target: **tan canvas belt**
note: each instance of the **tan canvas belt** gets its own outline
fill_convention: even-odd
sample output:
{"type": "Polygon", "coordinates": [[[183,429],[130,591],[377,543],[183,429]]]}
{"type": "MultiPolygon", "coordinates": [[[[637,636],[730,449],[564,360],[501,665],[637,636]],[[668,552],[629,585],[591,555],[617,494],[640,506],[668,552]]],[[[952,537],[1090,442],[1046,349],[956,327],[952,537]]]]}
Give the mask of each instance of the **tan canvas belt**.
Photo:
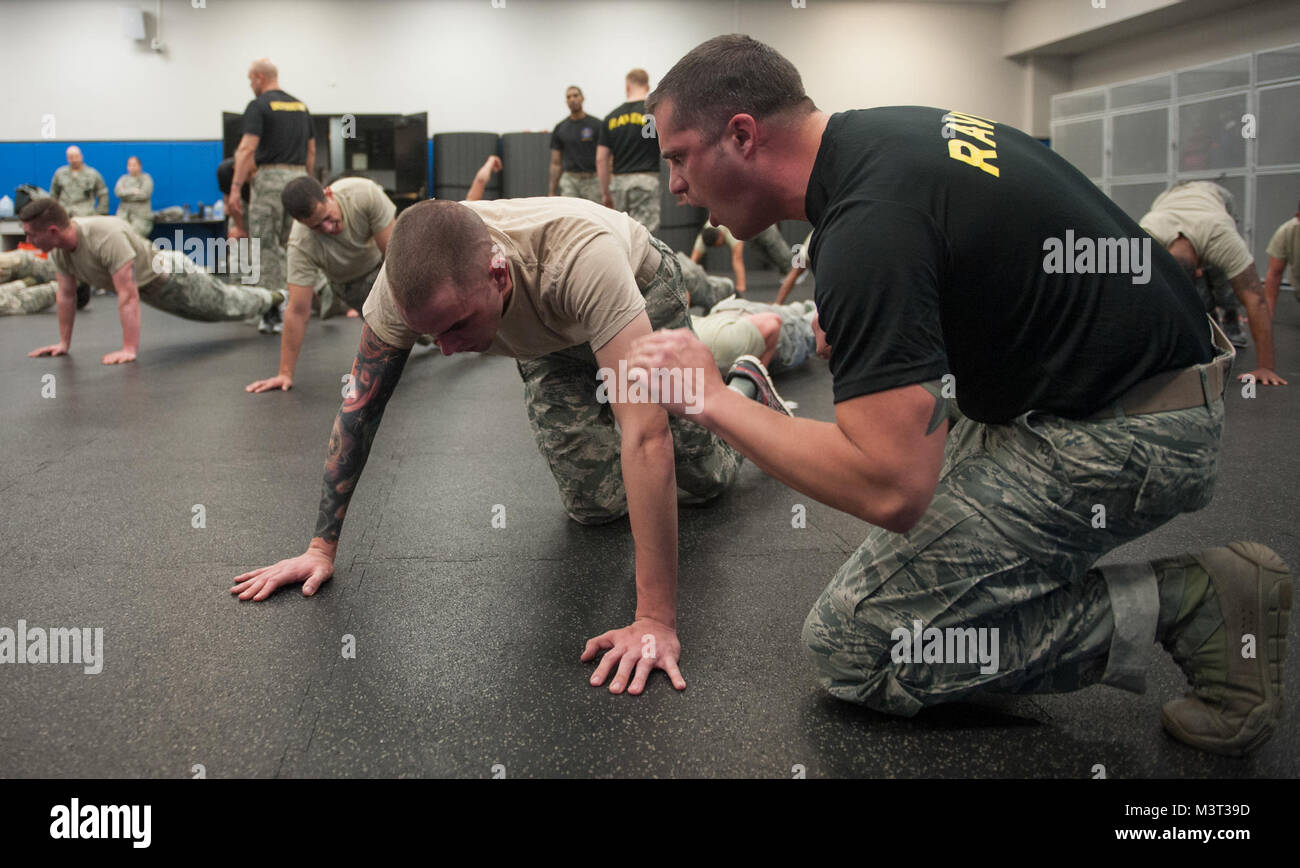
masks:
{"type": "Polygon", "coordinates": [[[1127,416],[1171,411],[1207,405],[1221,398],[1229,378],[1236,351],[1217,323],[1207,317],[1210,323],[1213,343],[1218,353],[1212,361],[1177,371],[1165,372],[1146,379],[1132,387],[1113,404],[1088,418],[1094,420],[1115,418],[1117,408],[1127,416]]]}
{"type": "Polygon", "coordinates": [[[257,166],[258,169],[281,169],[306,171],[305,164],[262,164],[257,166]]]}

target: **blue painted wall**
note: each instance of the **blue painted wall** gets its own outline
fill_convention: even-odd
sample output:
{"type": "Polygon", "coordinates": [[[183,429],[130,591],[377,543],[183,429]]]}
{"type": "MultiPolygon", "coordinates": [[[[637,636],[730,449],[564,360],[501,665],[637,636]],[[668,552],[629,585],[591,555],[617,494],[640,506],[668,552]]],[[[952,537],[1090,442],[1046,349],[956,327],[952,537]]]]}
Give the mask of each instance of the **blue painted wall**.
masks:
{"type": "MultiPolygon", "coordinates": [[[[65,149],[74,143],[81,148],[87,165],[94,167],[103,175],[110,192],[110,214],[116,212],[119,200],[111,193],[117,178],[126,173],[126,159],[133,155],[140,158],[144,169],[154,180],[153,208],[157,211],[170,206],[188,204],[194,209],[200,201],[212,206],[220,195],[215,178],[216,168],[222,158],[222,144],[219,140],[173,142],[74,142],[70,141],[0,142],[0,194],[13,197],[15,188],[21,184],[32,183],[48,190],[55,170],[66,163],[65,149]]],[[[431,185],[433,176],[433,140],[427,140],[428,177],[431,185]]]]}
{"type": "Polygon", "coordinates": [[[119,200],[112,193],[115,182],[126,170],[127,157],[134,155],[141,159],[144,171],[152,176],[154,183],[153,206],[155,210],[188,203],[193,210],[199,201],[212,206],[220,196],[214,173],[223,156],[220,140],[206,141],[160,142],[74,142],[68,141],[0,142],[0,195],[13,196],[14,188],[23,183],[33,183],[48,190],[55,170],[66,163],[65,151],[69,145],[76,144],[81,148],[86,164],[98,170],[104,178],[110,193],[110,214],[116,212],[119,200]]]}

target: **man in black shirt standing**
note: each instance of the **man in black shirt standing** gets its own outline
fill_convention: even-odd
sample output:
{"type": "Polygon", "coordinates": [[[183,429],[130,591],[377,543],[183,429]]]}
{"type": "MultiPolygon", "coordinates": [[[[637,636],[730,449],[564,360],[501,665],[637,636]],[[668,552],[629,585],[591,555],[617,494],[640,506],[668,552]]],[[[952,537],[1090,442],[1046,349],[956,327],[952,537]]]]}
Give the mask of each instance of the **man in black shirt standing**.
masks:
{"type": "MultiPolygon", "coordinates": [[[[877,526],[831,582],[805,621],[803,635],[824,685],[834,696],[906,717],[929,705],[987,692],[1061,692],[1100,682],[1142,692],[1150,647],[1159,640],[1189,676],[1193,691],[1163,707],[1162,723],[1173,736],[1205,750],[1238,756],[1260,746],[1276,728],[1291,585],[1286,564],[1258,543],[1240,543],[1144,563],[1095,568],[1103,554],[1211,500],[1233,348],[1203,312],[1185,273],[1172,256],[1065,160],[1018,130],[966,112],[908,106],[825,114],[805,95],[798,71],[775,50],[736,34],[704,42],[678,62],[649,100],[673,191],[745,240],[780,218],[810,220],[821,352],[830,359],[837,421],[786,418],[731,396],[711,377],[696,419],[785,484],[877,526]]],[[[687,331],[644,337],[632,357],[638,367],[711,369],[709,352],[687,331]]]]}
{"type": "Polygon", "coordinates": [[[600,129],[596,159],[603,204],[627,214],[654,234],[659,229],[660,211],[659,153],[653,121],[646,117],[645,99],[649,91],[647,71],[638,68],[630,71],[625,78],[626,102],[607,115],[600,129]]]}
{"type": "MultiPolygon", "coordinates": [[[[236,152],[232,190],[237,191],[252,177],[247,227],[250,238],[259,240],[263,286],[271,290],[286,291],[285,265],[287,240],[293,221],[281,204],[281,193],[286,183],[303,174],[312,174],[314,169],[315,143],[311,117],[304,103],[279,88],[277,67],[268,58],[254,61],[247,74],[255,97],[245,110],[243,134],[236,152]]],[[[227,209],[236,223],[241,216],[244,203],[234,192],[227,196],[227,209]]]]}
{"type": "Polygon", "coordinates": [[[584,95],[576,85],[568,88],[565,96],[570,115],[554,127],[552,135],[548,195],[555,196],[558,192],[562,196],[583,198],[601,204],[601,188],[596,173],[596,153],[601,121],[583,111],[584,95]]]}

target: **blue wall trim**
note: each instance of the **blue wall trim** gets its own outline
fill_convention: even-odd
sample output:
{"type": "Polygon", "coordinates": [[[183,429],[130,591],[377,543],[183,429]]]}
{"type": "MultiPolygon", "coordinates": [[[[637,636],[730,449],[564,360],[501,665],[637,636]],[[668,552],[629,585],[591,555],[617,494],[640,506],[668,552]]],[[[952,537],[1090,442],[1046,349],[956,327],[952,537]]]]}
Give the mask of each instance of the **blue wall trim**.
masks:
{"type": "Polygon", "coordinates": [[[70,141],[0,142],[0,195],[13,196],[14,188],[23,183],[33,183],[48,190],[55,170],[66,163],[65,151],[69,145],[76,144],[81,148],[86,164],[98,170],[104,178],[110,193],[110,214],[116,212],[119,200],[111,193],[117,179],[126,172],[126,159],[133,155],[141,159],[144,171],[152,176],[154,183],[153,208],[157,210],[174,205],[189,204],[193,210],[200,201],[208,205],[214,204],[220,195],[216,182],[216,168],[222,158],[221,140],[173,142],[153,141],[74,142],[70,141]]]}

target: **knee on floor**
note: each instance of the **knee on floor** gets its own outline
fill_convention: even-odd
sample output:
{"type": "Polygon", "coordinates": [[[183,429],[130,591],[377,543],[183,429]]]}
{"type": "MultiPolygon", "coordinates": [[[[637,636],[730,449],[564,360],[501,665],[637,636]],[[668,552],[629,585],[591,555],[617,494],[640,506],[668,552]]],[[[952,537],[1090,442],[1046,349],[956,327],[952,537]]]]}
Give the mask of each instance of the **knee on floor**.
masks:
{"type": "Polygon", "coordinates": [[[843,624],[841,619],[826,612],[821,600],[806,617],[802,632],[802,640],[815,665],[820,683],[833,697],[870,708],[881,713],[910,717],[925,707],[924,692],[914,685],[928,683],[925,677],[918,678],[918,664],[896,663],[891,656],[893,645],[888,636],[877,637],[874,630],[857,630],[843,624]],[[900,680],[906,671],[906,682],[900,680]]]}

